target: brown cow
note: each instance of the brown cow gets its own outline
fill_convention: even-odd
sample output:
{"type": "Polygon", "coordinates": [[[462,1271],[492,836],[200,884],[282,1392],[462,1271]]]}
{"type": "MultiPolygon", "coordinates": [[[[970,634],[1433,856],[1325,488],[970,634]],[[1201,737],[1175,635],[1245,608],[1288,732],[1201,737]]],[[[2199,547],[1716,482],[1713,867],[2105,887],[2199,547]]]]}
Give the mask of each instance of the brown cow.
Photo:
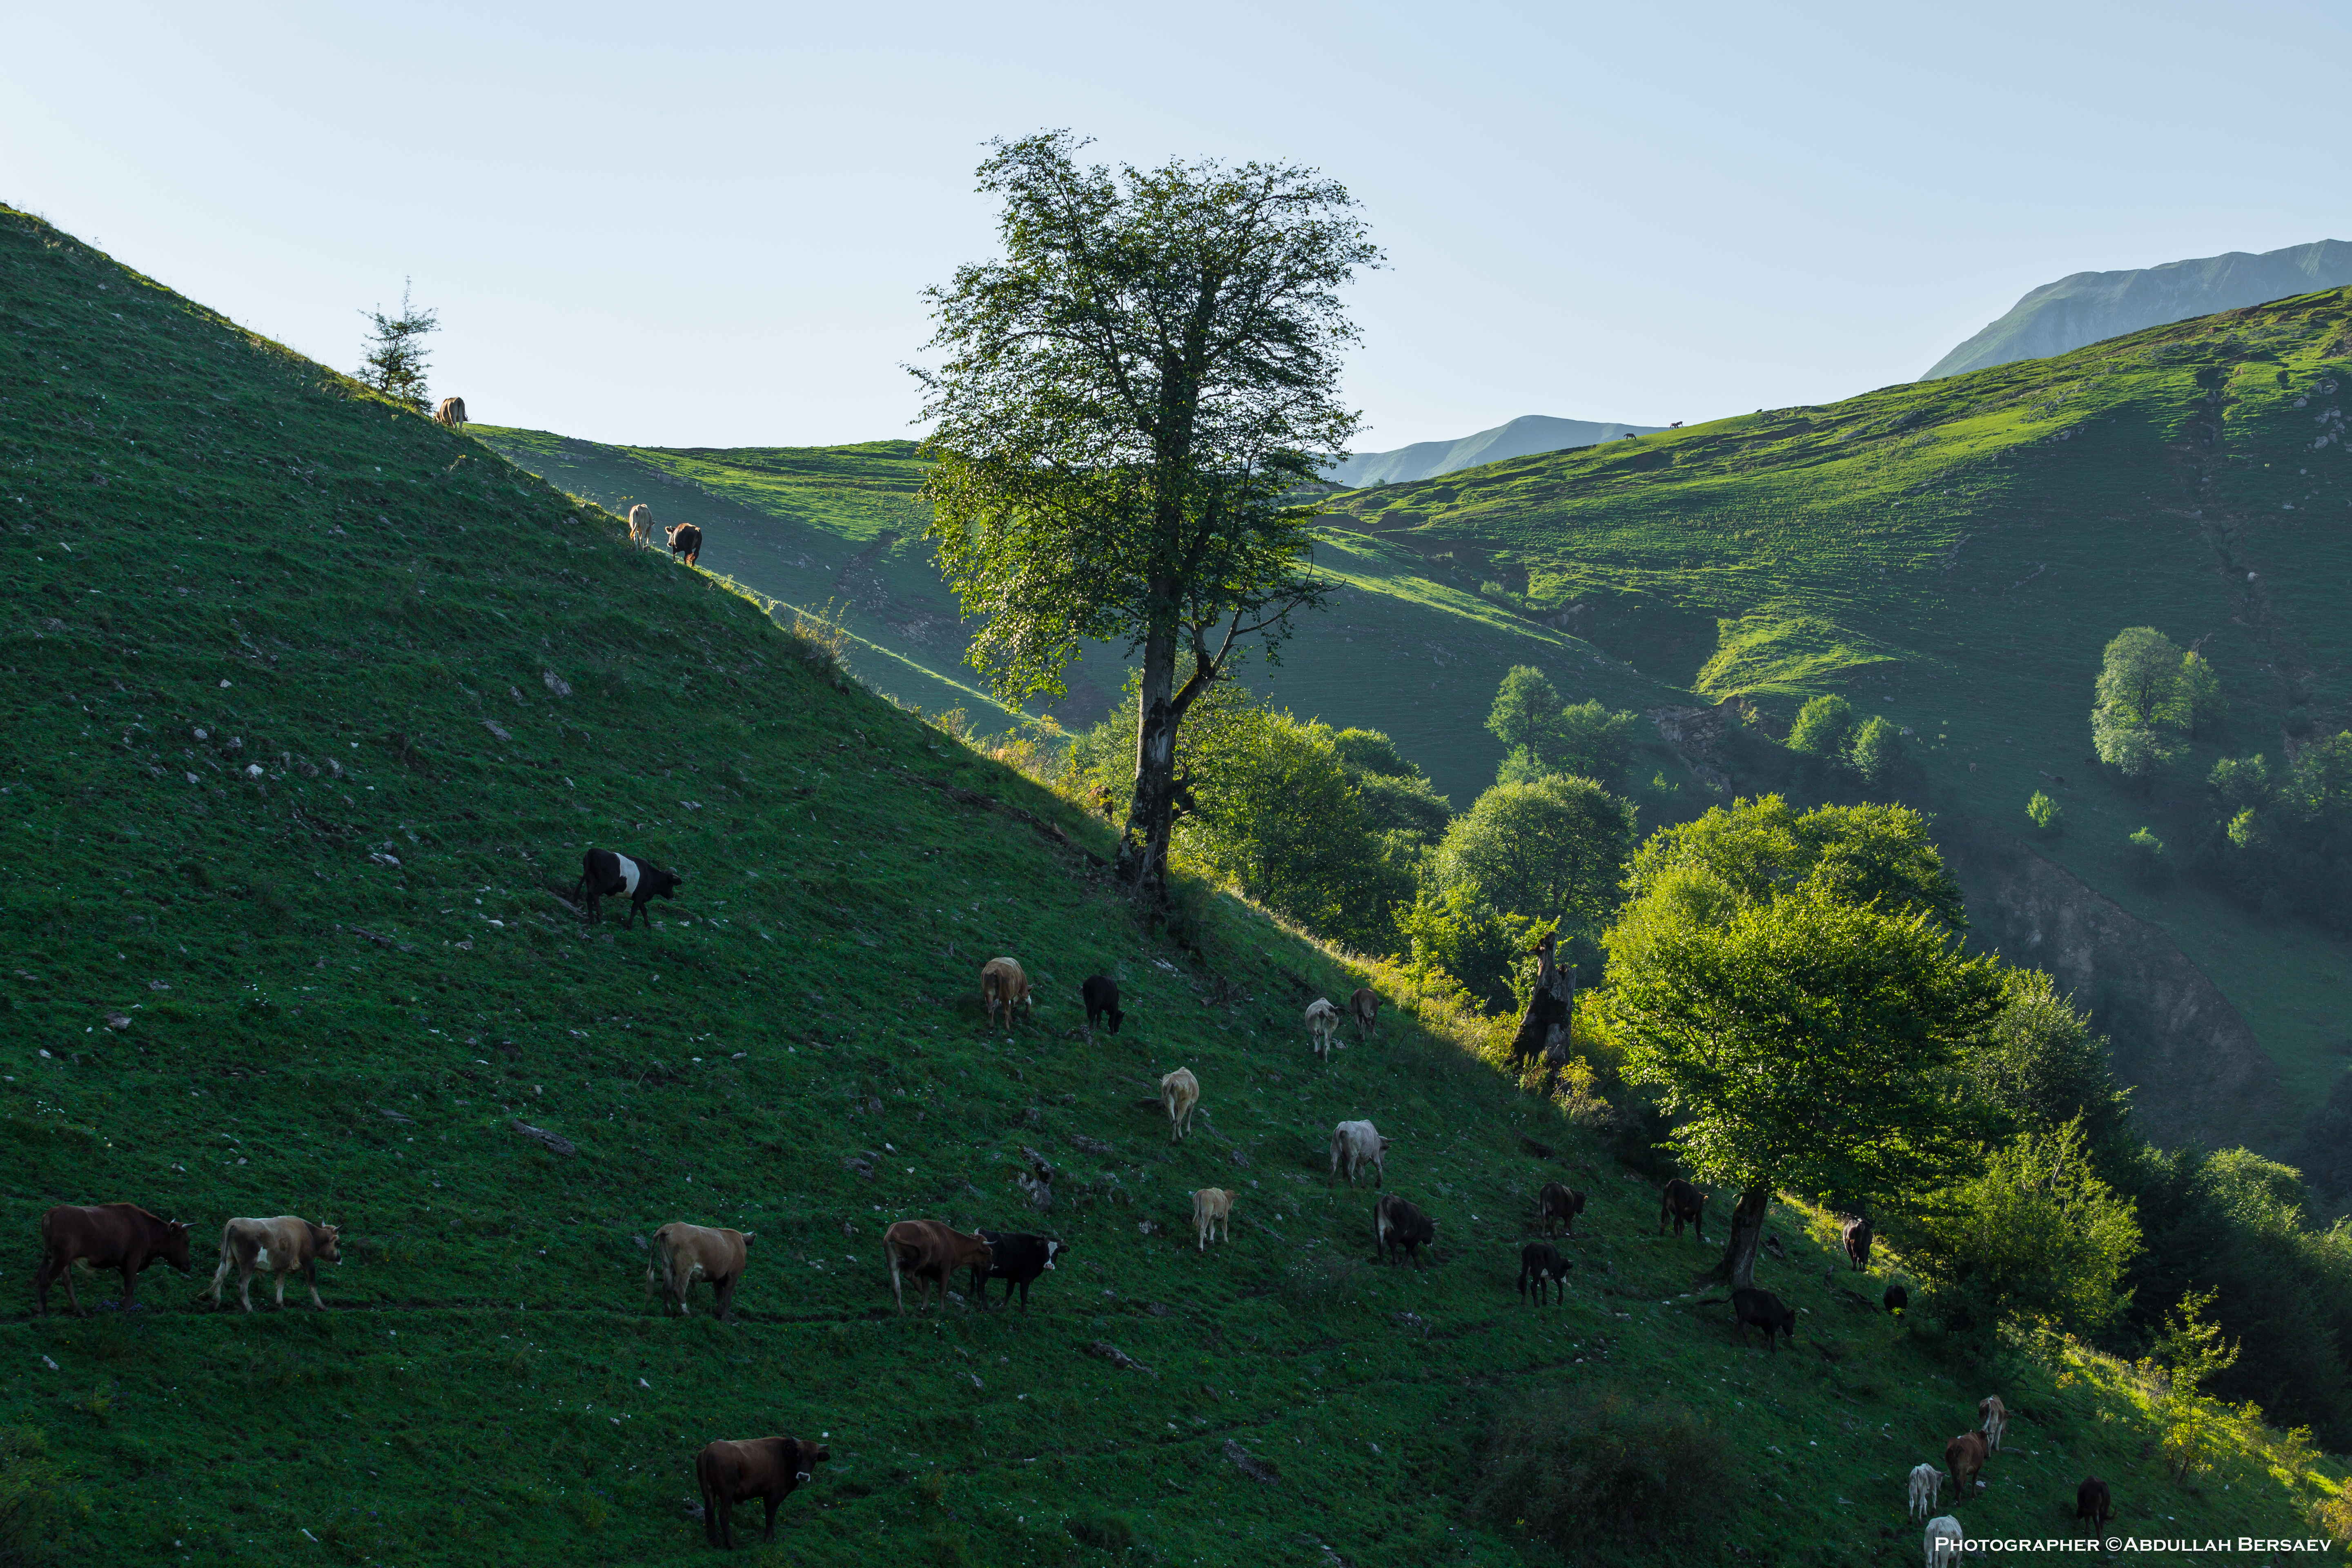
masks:
{"type": "Polygon", "coordinates": [[[986,962],[982,972],[982,1001],[991,1023],[994,1023],[1002,1008],[1004,1032],[1009,1035],[1013,1009],[1016,1005],[1026,1008],[1034,1019],[1034,1005],[1025,975],[1020,963],[1011,957],[1000,956],[986,962]]]}
{"type": "Polygon", "coordinates": [[[1368,1040],[1376,1030],[1378,1015],[1381,1003],[1379,994],[1369,988],[1359,988],[1352,994],[1349,1005],[1349,1015],[1359,1026],[1360,1043],[1368,1040]]]}
{"type": "Polygon", "coordinates": [[[1565,1221],[1568,1236],[1573,1237],[1573,1218],[1586,1207],[1586,1195],[1555,1181],[1545,1184],[1538,1193],[1538,1218],[1543,1223],[1546,1236],[1555,1235],[1559,1225],[1565,1221]]]}
{"type": "Polygon", "coordinates": [[[958,1268],[992,1267],[993,1251],[981,1237],[960,1234],[942,1221],[904,1220],[890,1225],[884,1237],[884,1247],[896,1303],[903,1314],[903,1278],[912,1278],[919,1286],[919,1308],[928,1303],[929,1285],[936,1284],[943,1303],[950,1277],[958,1268]]]}
{"type": "Polygon", "coordinates": [[[1659,1233],[1664,1234],[1667,1220],[1673,1219],[1675,1238],[1680,1237],[1685,1222],[1696,1226],[1697,1238],[1704,1243],[1704,1209],[1710,1196],[1685,1179],[1675,1178],[1668,1182],[1663,1190],[1659,1233]]]}
{"type": "Polygon", "coordinates": [[[697,1454],[696,1474],[702,1502],[707,1542],[731,1550],[734,1543],[730,1517],[735,1504],[756,1498],[765,1501],[766,1516],[763,1541],[772,1542],[777,1509],[798,1485],[811,1480],[814,1465],[829,1460],[829,1447],[784,1436],[750,1440],[714,1440],[697,1454]]]}
{"type": "Polygon", "coordinates": [[[228,1219],[224,1226],[218,1268],[211,1286],[203,1294],[219,1303],[221,1289],[233,1267],[238,1271],[243,1310],[251,1312],[250,1281],[257,1269],[269,1273],[275,1279],[275,1304],[282,1310],[286,1275],[298,1271],[304,1275],[314,1306],[324,1310],[317,1288],[316,1266],[320,1261],[339,1262],[338,1226],[316,1225],[293,1215],[265,1218],[241,1217],[228,1219]]]}
{"type": "Polygon", "coordinates": [[[714,1312],[722,1322],[730,1318],[733,1295],[745,1268],[748,1248],[756,1234],[672,1221],[658,1228],[653,1238],[646,1283],[648,1292],[660,1288],[664,1312],[674,1303],[682,1316],[690,1312],[687,1298],[693,1283],[706,1279],[714,1287],[714,1312]]]}
{"type": "Polygon", "coordinates": [[[1731,1292],[1731,1302],[1734,1307],[1736,1338],[1745,1347],[1747,1331],[1752,1327],[1764,1331],[1768,1352],[1776,1354],[1778,1343],[1785,1337],[1792,1345],[1797,1312],[1771,1292],[1751,1288],[1738,1288],[1731,1292]]]}
{"type": "Polygon", "coordinates": [[[43,1258],[35,1274],[36,1302],[45,1317],[49,1284],[62,1277],[76,1315],[88,1316],[79,1304],[71,1271],[77,1262],[97,1268],[120,1268],[124,1281],[121,1305],[126,1311],[133,1304],[137,1277],[150,1264],[160,1259],[186,1275],[192,1269],[188,1226],[162,1219],[135,1205],[117,1203],[88,1206],[61,1205],[49,1209],[39,1223],[43,1258]]]}
{"type": "Polygon", "coordinates": [[[1980,1484],[1977,1479],[1987,1462],[1990,1451],[1984,1436],[1976,1431],[1955,1436],[1948,1444],[1945,1452],[1946,1464],[1956,1486],[1956,1502],[1972,1497],[1980,1484]]]}
{"type": "Polygon", "coordinates": [[[2078,1487],[2075,1519],[2089,1521],[2092,1534],[2103,1533],[2114,1512],[2110,1490],[2107,1483],[2095,1476],[2084,1479],[2078,1487]]]}
{"type": "Polygon", "coordinates": [[[432,416],[436,421],[449,428],[460,429],[468,422],[463,397],[450,396],[441,400],[432,416]]]}
{"type": "Polygon", "coordinates": [[[1847,1219],[1842,1225],[1841,1238],[1843,1248],[1850,1260],[1850,1270],[1858,1271],[1868,1267],[1874,1238],[1873,1227],[1867,1217],[1858,1216],[1847,1219]]]}

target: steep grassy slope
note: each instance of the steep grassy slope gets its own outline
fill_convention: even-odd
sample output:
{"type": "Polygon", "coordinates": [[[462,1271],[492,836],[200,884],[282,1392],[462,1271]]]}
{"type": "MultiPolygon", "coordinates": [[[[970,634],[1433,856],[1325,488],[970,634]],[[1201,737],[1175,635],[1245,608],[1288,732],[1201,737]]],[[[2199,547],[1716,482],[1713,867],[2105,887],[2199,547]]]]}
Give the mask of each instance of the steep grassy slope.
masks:
{"type": "Polygon", "coordinates": [[[2144,801],[2103,781],[2088,761],[2087,710],[2104,643],[2124,626],[2152,623],[2216,663],[2233,709],[2229,731],[2189,765],[2200,776],[2220,752],[2280,751],[2282,731],[2331,734],[2352,724],[2352,619],[2342,609],[2352,568],[2352,461],[2337,433],[2352,397],[2352,300],[2337,290],[2157,329],[2064,355],[1880,391],[1828,406],[1775,410],[1591,450],[1534,458],[1334,500],[1350,524],[1388,542],[1524,591],[1530,613],[1564,625],[1654,677],[1719,699],[1741,694],[1784,716],[1808,694],[1835,689],[1917,731],[1938,807],[2021,828],[2026,795],[2044,787],[2063,799],[2070,826],[2047,854],[2129,910],[2164,927],[2254,1025],[2299,1107],[2322,1100],[2352,1047],[2341,1017],[2352,970],[2342,946],[2298,928],[2255,931],[2236,910],[2188,888],[2151,893],[2125,875],[2124,838],[2147,818],[2144,801]]]}
{"type": "Polygon", "coordinates": [[[2352,243],[2321,240],[2259,254],[2234,252],[2140,268],[2074,274],[2031,290],[2015,306],[1948,353],[1922,379],[1934,379],[2024,359],[2062,354],[2098,341],[2155,326],[2352,283],[2352,243]]]}
{"type": "MultiPolygon", "coordinates": [[[[1144,936],[1097,881],[1082,824],[1048,798],[827,672],[740,596],[621,542],[616,521],[162,289],[25,216],[0,209],[0,627],[12,764],[0,792],[0,900],[15,952],[1,979],[0,1184],[18,1242],[0,1277],[0,1422],[38,1432],[50,1473],[18,1435],[0,1443],[10,1514],[19,1561],[644,1563],[703,1560],[685,1508],[693,1449],[711,1436],[824,1435],[835,1459],[789,1506],[775,1562],[1511,1563],[1518,1548],[1459,1513],[1473,1441],[1492,1408],[1546,1388],[1607,1389],[1694,1408],[1729,1443],[1737,1521],[1661,1561],[1866,1563],[1915,1550],[1900,1477],[1969,1421],[1981,1383],[1842,1297],[1800,1215],[1776,1217],[1793,1258],[1766,1270],[1810,1315],[1793,1354],[1735,1350],[1720,1314],[1674,1297],[1701,1248],[1652,1234],[1653,1197],[1457,1047],[1402,1019],[1317,1068],[1295,1032],[1299,997],[1352,983],[1329,957],[1241,908],[1211,906],[1198,952],[1144,936]],[[159,1269],[135,1313],[31,1317],[32,1232],[47,1205],[129,1198],[215,1229],[226,1215],[297,1212],[342,1224],[348,1258],[321,1282],[332,1310],[215,1314],[159,1269]],[[1027,1313],[891,1313],[874,1249],[888,1218],[1051,1226],[1076,1245],[1027,1313]],[[644,1300],[642,1237],[676,1216],[758,1232],[736,1326],[656,1318],[644,1300]],[[1366,1264],[1368,1195],[1324,1179],[1322,1136],[1341,1115],[1371,1115],[1396,1142],[1388,1177],[1438,1215],[1444,1247],[1425,1272],[1366,1264]],[[1563,1145],[1594,1194],[1570,1301],[1536,1315],[1509,1289],[1531,1191],[1564,1167],[1528,1152],[1525,1133],[1563,1145]],[[560,898],[587,842],[618,843],[687,871],[686,895],[638,931],[584,930],[560,898]],[[999,950],[1026,957],[1045,1002],[1010,1041],[987,1035],[968,995],[978,962],[999,950]],[[1070,1038],[1075,981],[1096,968],[1122,977],[1132,1020],[1091,1048],[1070,1038]],[[1140,1099],[1179,1061],[1206,1086],[1199,1132],[1177,1149],[1140,1099]],[[1187,1191],[1213,1182],[1240,1190],[1233,1242],[1202,1255],[1181,1237],[1187,1191]],[[1055,1168],[1052,1214],[1029,1214],[1010,1178],[1042,1158],[1055,1168]]],[[[2060,1379],[2018,1365],[2000,1383],[2024,1419],[1969,1530],[2054,1531],[2080,1469],[2114,1478],[2126,1525],[2153,1533],[2296,1532],[2307,1500],[2246,1455],[2186,1490],[2145,1460],[2141,1397],[2096,1365],[2060,1379]]]]}
{"type": "MultiPolygon", "coordinates": [[[[924,542],[919,469],[908,443],[872,443],[852,447],[709,450],[612,447],[535,432],[478,427],[481,440],[568,491],[618,510],[643,500],[665,521],[696,521],[707,530],[703,564],[787,604],[828,607],[864,645],[850,658],[862,680],[933,713],[961,706],[987,733],[1014,721],[976,689],[963,656],[969,637],[924,542]]],[[[1543,664],[1570,689],[1634,708],[1688,699],[1604,658],[1578,639],[1480,595],[1478,579],[1342,529],[1318,548],[1318,563],[1343,586],[1328,613],[1307,617],[1276,666],[1253,665],[1244,673],[1252,687],[1305,716],[1387,730],[1462,807],[1490,782],[1502,748],[1482,727],[1495,687],[1514,663],[1543,664]]],[[[1097,647],[1072,672],[1068,696],[1038,708],[1074,726],[1094,723],[1117,699],[1125,675],[1121,649],[1097,647]]],[[[1674,761],[1659,756],[1647,769],[1680,782],[1674,761]]]]}

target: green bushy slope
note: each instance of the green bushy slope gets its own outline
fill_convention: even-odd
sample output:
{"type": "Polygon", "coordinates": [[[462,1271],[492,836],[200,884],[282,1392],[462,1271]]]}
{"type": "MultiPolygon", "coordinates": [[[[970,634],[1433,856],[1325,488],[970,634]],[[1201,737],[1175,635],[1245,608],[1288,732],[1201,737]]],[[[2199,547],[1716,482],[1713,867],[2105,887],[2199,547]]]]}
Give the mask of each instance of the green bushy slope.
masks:
{"type": "MultiPolygon", "coordinates": [[[[1209,907],[1198,952],[1144,936],[1100,885],[1083,824],[1056,802],[842,680],[737,595],[620,541],[616,521],[141,279],[26,216],[0,208],[0,628],[11,761],[0,792],[0,900],[14,950],[0,980],[0,1191],[17,1241],[0,1274],[2,1553],[26,1562],[594,1563],[701,1561],[689,1460],[711,1436],[824,1435],[835,1458],[788,1506],[776,1562],[1511,1563],[1518,1549],[1459,1511],[1486,1415],[1534,1390],[1605,1388],[1695,1409],[1755,1474],[1708,1479],[1749,1500],[1736,1523],[1656,1561],[1866,1563],[1916,1550],[1901,1476],[1970,1420],[1979,1387],[1844,1297],[1800,1215],[1776,1216],[1792,1259],[1765,1272],[1810,1314],[1793,1352],[1735,1350],[1721,1312],[1675,1297],[1702,1248],[1653,1234],[1653,1194],[1457,1047],[1393,1014],[1379,1039],[1314,1067],[1295,1024],[1303,995],[1354,983],[1331,958],[1237,906],[1209,907]],[[121,1198],[195,1222],[201,1268],[225,1215],[295,1212],[343,1226],[346,1260],[322,1271],[330,1312],[201,1310],[194,1284],[152,1270],[137,1312],[33,1318],[34,1225],[48,1204],[121,1198]],[[875,1248],[891,1217],[1052,1227],[1076,1245],[1026,1313],[891,1313],[875,1248]],[[672,1217],[757,1231],[736,1325],[657,1319],[643,1297],[644,1237],[672,1217]],[[1370,1194],[1328,1184],[1322,1143],[1333,1121],[1363,1114],[1396,1140],[1388,1175],[1438,1216],[1441,1260],[1424,1272],[1367,1263],[1370,1194]],[[648,930],[583,929],[560,897],[589,842],[635,848],[688,877],[648,930]],[[1569,1302],[1538,1315],[1510,1288],[1534,1187],[1575,1171],[1594,1194],[1569,1302]],[[982,958],[1024,955],[1044,1002],[1011,1041],[988,1036],[970,995],[982,958]],[[1076,979],[1097,968],[1122,978],[1131,1021],[1090,1048],[1072,1038],[1076,979]],[[1143,1099],[1181,1061],[1206,1088],[1197,1135],[1176,1149],[1143,1099]],[[1181,1235],[1190,1188],[1238,1189],[1232,1243],[1202,1255],[1181,1235]],[[1012,1179],[1042,1158],[1055,1168],[1053,1213],[1029,1214],[1012,1179]]],[[[2021,1420],[1970,1531],[2057,1531],[2081,1470],[2114,1479],[2126,1525],[2152,1533],[2299,1532],[2303,1495],[2245,1454],[2188,1490],[2145,1458],[2141,1398],[2095,1365],[2064,1380],[2021,1364],[2002,1383],[2021,1420]]]]}
{"type": "Polygon", "coordinates": [[[2301,928],[2257,928],[2237,909],[2192,887],[2143,889],[2126,874],[2125,837],[2148,818],[2145,799],[2102,778],[2089,755],[2087,712],[2103,646],[2122,626],[2149,623],[2203,652],[2223,676],[2232,719],[2182,770],[2196,778],[2221,753],[2280,752],[2282,731],[2329,735],[2352,725],[2352,619],[2342,608],[2352,569],[2352,460],[2339,435],[2352,395],[2352,297],[2338,289],[2156,329],[2054,357],[1878,391],[1827,406],[1778,409],[1593,449],[1532,458],[1333,500],[1348,523],[1400,550],[1457,560],[1526,594],[1531,613],[1566,626],[1654,678],[1717,699],[1744,695],[1784,718],[1808,695],[1833,689],[1916,731],[1937,808],[2019,831],[2027,795],[2045,788],[2063,800],[2069,828],[2041,851],[2172,938],[2252,1024],[2296,1106],[2317,1105],[2347,1064],[2342,1001],[2352,977],[2344,945],[2301,928]]]}
{"type": "MultiPolygon", "coordinates": [[[[963,657],[969,636],[922,536],[921,470],[908,442],[826,448],[663,449],[604,446],[538,432],[477,426],[482,441],[568,491],[620,511],[642,500],[665,522],[695,521],[707,531],[702,563],[777,600],[834,613],[862,643],[850,663],[869,685],[934,712],[962,706],[988,733],[1013,721],[979,692],[963,657]]],[[[1483,728],[1488,703],[1503,673],[1518,662],[1544,665],[1567,689],[1629,707],[1686,700],[1565,634],[1480,595],[1478,578],[1343,529],[1326,535],[1317,563],[1342,586],[1326,613],[1306,617],[1277,665],[1250,664],[1243,676],[1258,691],[1305,717],[1386,730],[1462,808],[1491,781],[1501,747],[1483,728]]],[[[1071,672],[1069,695],[1040,709],[1076,727],[1095,723],[1117,699],[1125,675],[1118,648],[1097,647],[1071,672]]]]}

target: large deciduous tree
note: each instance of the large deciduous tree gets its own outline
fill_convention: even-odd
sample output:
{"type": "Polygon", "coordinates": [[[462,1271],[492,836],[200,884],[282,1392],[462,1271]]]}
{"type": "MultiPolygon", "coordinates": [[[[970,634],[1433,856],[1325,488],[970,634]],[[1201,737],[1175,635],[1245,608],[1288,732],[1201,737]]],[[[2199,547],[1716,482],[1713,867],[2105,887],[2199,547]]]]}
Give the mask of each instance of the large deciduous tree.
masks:
{"type": "Polygon", "coordinates": [[[1345,188],[1307,169],[1278,163],[1170,163],[1151,170],[1081,165],[1082,141],[1050,132],[996,144],[979,172],[980,189],[1001,200],[1001,258],[961,268],[950,283],[929,291],[942,363],[916,373],[927,389],[932,544],[966,614],[983,622],[970,656],[1009,698],[1062,690],[1065,668],[1087,640],[1122,639],[1139,658],[1135,779],[1118,864],[1122,879],[1155,900],[1164,895],[1179,726],[1250,638],[1274,647],[1325,589],[1309,569],[1311,506],[1295,499],[1354,433],[1359,418],[1339,400],[1340,353],[1358,336],[1338,297],[1357,270],[1381,261],[1345,188]]]}

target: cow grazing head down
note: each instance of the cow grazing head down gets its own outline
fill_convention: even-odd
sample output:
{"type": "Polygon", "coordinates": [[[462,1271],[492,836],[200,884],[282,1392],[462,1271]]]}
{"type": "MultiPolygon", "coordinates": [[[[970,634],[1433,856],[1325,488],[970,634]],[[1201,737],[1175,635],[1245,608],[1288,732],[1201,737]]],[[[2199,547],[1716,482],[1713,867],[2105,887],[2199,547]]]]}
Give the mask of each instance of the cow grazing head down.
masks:
{"type": "Polygon", "coordinates": [[[184,1275],[192,1274],[191,1227],[183,1222],[171,1220],[162,1222],[163,1229],[159,1237],[155,1252],[166,1264],[184,1275]]]}
{"type": "Polygon", "coordinates": [[[316,1258],[320,1261],[337,1264],[341,1261],[339,1240],[339,1226],[328,1225],[313,1225],[311,1228],[316,1258]]]}

